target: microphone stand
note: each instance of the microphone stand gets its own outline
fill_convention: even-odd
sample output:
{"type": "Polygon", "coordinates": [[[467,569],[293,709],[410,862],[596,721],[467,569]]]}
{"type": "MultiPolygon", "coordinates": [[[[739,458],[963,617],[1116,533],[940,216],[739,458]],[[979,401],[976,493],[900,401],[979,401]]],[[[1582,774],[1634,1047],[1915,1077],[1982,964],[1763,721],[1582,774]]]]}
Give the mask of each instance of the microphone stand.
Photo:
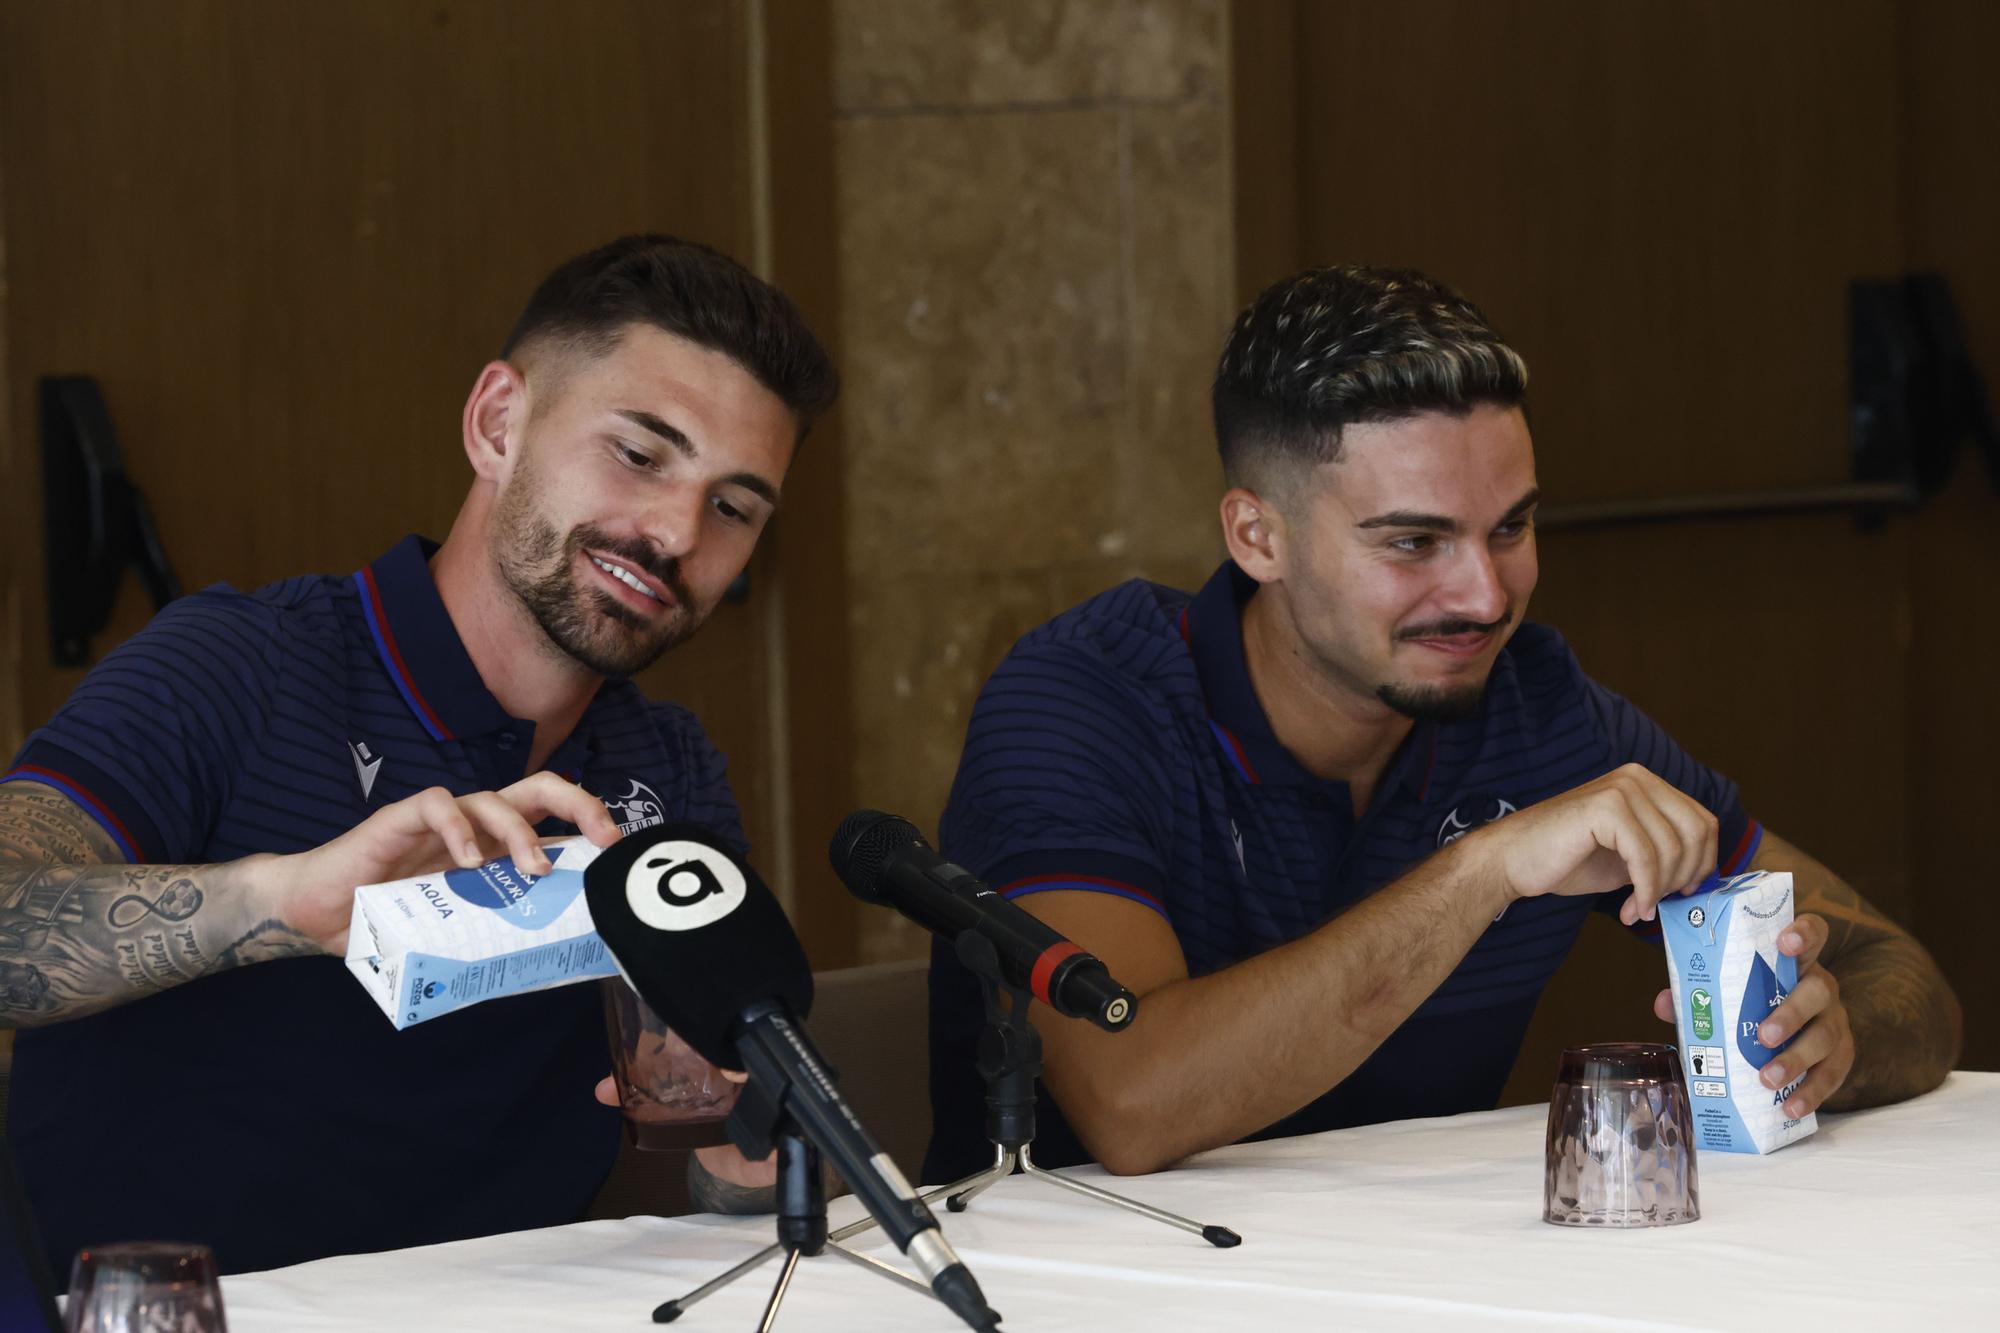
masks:
{"type": "Polygon", "coordinates": [[[776,1242],[683,1296],[664,1302],[653,1311],[653,1323],[671,1323],[695,1304],[781,1253],[785,1258],[758,1325],[757,1333],[770,1333],[801,1258],[817,1256],[828,1250],[929,1298],[936,1299],[929,1286],[886,1263],[838,1244],[828,1233],[826,1189],[819,1152],[777,1102],[763,1094],[754,1081],[745,1086],[731,1120],[731,1138],[748,1158],[759,1159],[775,1148],[778,1158],[776,1242]]]}
{"type": "MultiPolygon", "coordinates": [[[[986,1083],[987,1133],[996,1151],[993,1165],[953,1183],[922,1193],[925,1204],[945,1196],[948,1211],[962,1213],[981,1192],[1017,1172],[1199,1236],[1219,1249],[1241,1245],[1241,1235],[1226,1227],[1204,1224],[1051,1171],[1033,1162],[1030,1149],[1036,1132],[1036,1082],[1042,1070],[1042,1041],[1027,1018],[1030,996],[1026,989],[1005,983],[994,945],[977,931],[967,930],[955,939],[955,953],[981,980],[987,1024],[980,1038],[976,1066],[986,1083]],[[1009,1005],[1003,1010],[1000,995],[1008,995],[1009,1005]]],[[[833,1241],[844,1240],[876,1224],[870,1216],[830,1233],[833,1241]]]]}

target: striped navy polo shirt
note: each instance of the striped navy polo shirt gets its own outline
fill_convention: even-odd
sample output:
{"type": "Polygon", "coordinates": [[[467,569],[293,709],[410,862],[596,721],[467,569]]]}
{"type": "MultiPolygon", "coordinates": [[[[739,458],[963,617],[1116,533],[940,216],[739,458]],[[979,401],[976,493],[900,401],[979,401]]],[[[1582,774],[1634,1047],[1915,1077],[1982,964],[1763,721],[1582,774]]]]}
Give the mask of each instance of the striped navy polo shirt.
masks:
{"type": "MultiPolygon", "coordinates": [[[[1030,632],[1010,651],[978,698],[941,831],[942,852],[1011,898],[1058,889],[1110,893],[1159,912],[1171,925],[1196,978],[1305,935],[1465,831],[1638,761],[1706,806],[1720,818],[1723,869],[1747,865],[1761,833],[1740,807],[1735,784],[1694,761],[1634,706],[1587,678],[1559,634],[1524,624],[1496,659],[1480,714],[1462,723],[1418,723],[1391,762],[1366,814],[1356,819],[1346,784],[1310,775],[1274,737],[1252,687],[1241,640],[1241,608],[1256,585],[1229,562],[1194,596],[1143,581],[1123,583],[1030,632]]],[[[1546,896],[1514,902],[1434,993],[1356,1072],[1315,1102],[1254,1138],[1404,1118],[1494,1107],[1542,988],[1570,948],[1596,899],[1546,896]]],[[[991,1163],[973,1051],[983,1017],[975,981],[940,943],[931,970],[931,1070],[935,1133],[924,1179],[947,1181],[991,1163]]],[[[1088,1157],[1044,1090],[1038,1113],[1037,1161],[1062,1166],[1088,1157]]]]}
{"type": "MultiPolygon", "coordinates": [[[[335,957],[267,962],[204,978],[81,1020],[21,1031],[16,1038],[9,1131],[57,1273],[80,1244],[162,1236],[211,1243],[227,1272],[573,1221],[581,1217],[617,1155],[618,1114],[592,1097],[610,1063],[596,986],[576,986],[493,1001],[398,1033],[335,957]]],[[[6,779],[31,779],[62,790],[97,819],[133,863],[209,863],[313,848],[352,828],[374,810],[436,784],[460,794],[503,787],[524,777],[534,726],[510,717],[481,682],[429,575],[430,545],[413,536],[352,577],[296,577],[247,594],[219,585],[173,603],[93,670],[52,720],[31,736],[6,779]]],[[[720,757],[687,710],[646,701],[630,682],[607,682],[546,765],[603,798],[626,829],[682,818],[715,828],[742,849],[741,825],[720,757]]]]}

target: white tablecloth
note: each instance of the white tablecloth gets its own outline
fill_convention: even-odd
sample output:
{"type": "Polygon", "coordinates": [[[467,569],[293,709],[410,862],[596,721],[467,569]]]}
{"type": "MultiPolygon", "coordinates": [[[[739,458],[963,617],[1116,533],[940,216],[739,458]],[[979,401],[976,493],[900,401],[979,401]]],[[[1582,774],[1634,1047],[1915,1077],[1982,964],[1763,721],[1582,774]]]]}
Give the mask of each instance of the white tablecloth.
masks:
{"type": "MultiPolygon", "coordinates": [[[[1109,1181],[1094,1167],[1077,1173],[1148,1202],[1241,1231],[1245,1244],[1233,1251],[1020,1177],[994,1187],[964,1215],[939,1215],[1008,1329],[1642,1329],[1647,1330],[2000,1329],[2000,1074],[1954,1074],[1941,1090],[1905,1105],[1823,1119],[1817,1136],[1765,1158],[1713,1153],[1699,1159],[1702,1221],[1640,1232],[1558,1228],[1540,1222],[1543,1107],[1376,1126],[1216,1151],[1158,1176],[1109,1181]]],[[[224,1281],[232,1333],[333,1330],[636,1330],[650,1327],[650,1310],[745,1257],[772,1235],[769,1219],[642,1219],[591,1223],[377,1255],[342,1257],[224,1281]]],[[[940,1306],[832,1255],[803,1263],[777,1323],[781,1330],[948,1330],[962,1327],[940,1306]]],[[[678,1330],[752,1330],[777,1270],[771,1263],[683,1315],[678,1330]]],[[[860,1215],[852,1198],[832,1206],[834,1225],[860,1215]]],[[[901,1261],[875,1231],[869,1252],[901,1261]]]]}

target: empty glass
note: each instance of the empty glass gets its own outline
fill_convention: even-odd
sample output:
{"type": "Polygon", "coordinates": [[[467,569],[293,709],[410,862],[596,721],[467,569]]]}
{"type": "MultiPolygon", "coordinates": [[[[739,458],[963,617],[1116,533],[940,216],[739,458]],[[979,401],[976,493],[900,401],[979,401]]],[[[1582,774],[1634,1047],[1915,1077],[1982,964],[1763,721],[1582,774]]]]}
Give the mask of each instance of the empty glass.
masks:
{"type": "Polygon", "coordinates": [[[1699,1220],[1698,1183],[1688,1095],[1676,1047],[1662,1044],[1620,1043],[1570,1048],[1562,1056],[1547,1123],[1544,1220],[1553,1224],[1638,1227],[1671,1225],[1699,1220]]]}
{"type": "Polygon", "coordinates": [[[118,1244],[80,1250],[74,1260],[65,1318],[66,1333],[227,1333],[214,1257],[207,1246],[155,1242],[118,1244]]]}
{"type": "Polygon", "coordinates": [[[628,1134],[639,1149],[660,1150],[716,1145],[728,1142],[724,1122],[735,1104],[739,1087],[685,1043],[619,978],[611,978],[602,983],[612,1054],[613,1072],[628,1134]]]}

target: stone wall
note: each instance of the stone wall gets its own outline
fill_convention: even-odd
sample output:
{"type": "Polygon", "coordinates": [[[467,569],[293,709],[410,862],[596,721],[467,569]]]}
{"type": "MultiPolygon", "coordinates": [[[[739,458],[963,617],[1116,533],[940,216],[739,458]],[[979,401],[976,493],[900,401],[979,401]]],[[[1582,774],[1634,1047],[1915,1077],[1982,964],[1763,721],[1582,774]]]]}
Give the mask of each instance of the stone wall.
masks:
{"type": "MultiPolygon", "coordinates": [[[[861,802],[905,815],[932,834],[951,781],[971,703],[989,672],[1020,633],[1091,594],[1133,575],[1193,587],[1221,553],[1215,509],[1220,487],[1205,398],[1215,356],[1234,311],[1223,0],[1110,0],[990,4],[925,0],[833,0],[848,505],[847,568],[854,642],[855,790],[861,802]]],[[[919,931],[885,912],[863,914],[863,959],[905,957],[925,947],[919,931]]]]}

